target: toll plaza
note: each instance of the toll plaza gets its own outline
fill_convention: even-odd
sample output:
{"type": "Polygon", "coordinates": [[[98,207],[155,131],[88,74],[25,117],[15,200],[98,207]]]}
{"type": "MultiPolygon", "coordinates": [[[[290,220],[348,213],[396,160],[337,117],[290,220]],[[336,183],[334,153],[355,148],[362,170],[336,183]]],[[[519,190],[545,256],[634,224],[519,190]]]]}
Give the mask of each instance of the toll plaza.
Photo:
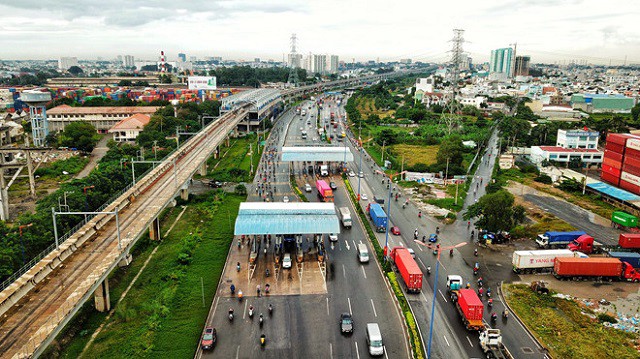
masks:
{"type": "Polygon", "coordinates": [[[354,156],[347,146],[334,146],[310,147],[296,146],[294,147],[282,147],[281,161],[290,163],[290,174],[299,176],[308,175],[312,176],[319,175],[325,176],[339,173],[345,164],[354,160],[354,156]],[[326,174],[323,173],[323,166],[327,166],[327,170],[326,174]]]}
{"type": "Polygon", "coordinates": [[[256,286],[261,285],[261,294],[265,294],[264,287],[269,284],[271,294],[310,294],[326,292],[326,256],[324,238],[331,234],[340,232],[339,220],[333,203],[277,202],[244,202],[240,206],[234,229],[234,242],[229,253],[228,264],[224,271],[221,294],[231,295],[229,288],[232,283],[247,296],[258,295],[256,286]],[[290,268],[284,263],[290,259],[290,268]]]}

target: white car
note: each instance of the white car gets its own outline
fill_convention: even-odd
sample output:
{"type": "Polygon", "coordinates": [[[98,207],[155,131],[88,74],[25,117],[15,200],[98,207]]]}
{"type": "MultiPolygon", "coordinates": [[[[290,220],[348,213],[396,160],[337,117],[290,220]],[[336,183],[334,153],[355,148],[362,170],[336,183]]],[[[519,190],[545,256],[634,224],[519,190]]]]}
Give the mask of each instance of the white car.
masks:
{"type": "Polygon", "coordinates": [[[364,176],[364,174],[361,170],[358,175],[358,177],[363,178],[364,176]]]}
{"type": "Polygon", "coordinates": [[[283,269],[289,269],[292,267],[292,263],[291,256],[289,253],[285,253],[285,254],[282,261],[282,265],[283,269]]]}
{"type": "Polygon", "coordinates": [[[311,185],[307,183],[306,185],[305,183],[305,192],[311,192],[312,190],[312,189],[311,185]]]}
{"type": "Polygon", "coordinates": [[[408,251],[412,257],[413,258],[415,259],[416,257],[415,252],[412,248],[408,248],[407,247],[408,251]]]}
{"type": "Polygon", "coordinates": [[[366,193],[361,193],[360,198],[365,201],[368,200],[368,195],[367,197],[366,193]]]}
{"type": "Polygon", "coordinates": [[[289,201],[289,197],[288,196],[284,196],[283,198],[283,202],[286,203],[290,202],[289,201]]]}
{"type": "Polygon", "coordinates": [[[332,242],[336,242],[338,241],[338,237],[337,234],[333,234],[333,233],[329,235],[329,240],[332,242]]]}
{"type": "Polygon", "coordinates": [[[355,177],[355,173],[352,171],[350,171],[349,174],[350,177],[355,177]]]}

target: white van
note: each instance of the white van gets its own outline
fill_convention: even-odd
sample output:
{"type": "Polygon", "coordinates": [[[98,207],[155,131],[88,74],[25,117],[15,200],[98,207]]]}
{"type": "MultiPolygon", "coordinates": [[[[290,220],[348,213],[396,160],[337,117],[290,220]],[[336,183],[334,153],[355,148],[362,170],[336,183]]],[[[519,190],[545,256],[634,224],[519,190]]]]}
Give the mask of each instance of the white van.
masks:
{"type": "Polygon", "coordinates": [[[381,334],[379,327],[377,323],[367,323],[366,331],[366,335],[367,345],[368,346],[370,355],[375,356],[380,356],[384,354],[384,349],[383,342],[381,334]]]}
{"type": "Polygon", "coordinates": [[[366,244],[362,243],[358,244],[357,251],[357,257],[358,255],[359,262],[364,263],[369,261],[369,255],[368,250],[366,244]]]}

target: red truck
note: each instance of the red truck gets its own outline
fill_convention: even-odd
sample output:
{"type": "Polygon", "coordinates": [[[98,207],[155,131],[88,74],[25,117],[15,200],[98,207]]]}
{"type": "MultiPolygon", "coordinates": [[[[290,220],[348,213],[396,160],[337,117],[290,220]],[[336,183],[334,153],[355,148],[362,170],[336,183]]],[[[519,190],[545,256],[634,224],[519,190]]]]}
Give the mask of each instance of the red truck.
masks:
{"type": "Polygon", "coordinates": [[[482,320],[484,307],[482,302],[473,289],[460,289],[457,294],[456,306],[462,318],[462,320],[465,325],[467,330],[484,330],[485,327],[482,320]]]}
{"type": "Polygon", "coordinates": [[[632,233],[621,233],[619,236],[618,246],[606,246],[594,240],[594,238],[585,234],[573,241],[568,245],[568,249],[581,252],[587,254],[604,252],[615,251],[625,251],[640,252],[640,234],[632,233]]]}
{"type": "Polygon", "coordinates": [[[325,202],[332,202],[334,201],[334,197],[333,192],[327,182],[323,180],[317,180],[316,183],[316,187],[318,191],[318,196],[325,202]]]}
{"type": "Polygon", "coordinates": [[[405,284],[407,292],[412,293],[418,293],[421,291],[423,275],[418,265],[407,248],[398,246],[393,248],[391,252],[391,257],[401,276],[405,284]]]}
{"type": "Polygon", "coordinates": [[[605,279],[612,280],[623,280],[636,282],[640,282],[640,273],[635,270],[631,265],[616,258],[593,257],[585,258],[563,257],[558,257],[555,259],[553,272],[554,276],[559,279],[571,279],[575,280],[586,279],[596,279],[601,280],[605,279]]]}

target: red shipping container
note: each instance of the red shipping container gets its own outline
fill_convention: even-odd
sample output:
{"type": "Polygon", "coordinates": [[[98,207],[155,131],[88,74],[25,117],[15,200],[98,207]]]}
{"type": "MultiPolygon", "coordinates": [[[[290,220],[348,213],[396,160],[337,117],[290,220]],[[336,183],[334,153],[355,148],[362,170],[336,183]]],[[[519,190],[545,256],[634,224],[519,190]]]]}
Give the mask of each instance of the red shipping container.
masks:
{"type": "Polygon", "coordinates": [[[605,149],[608,150],[619,153],[619,154],[623,154],[625,149],[624,145],[619,144],[612,142],[607,142],[605,146],[605,149]]]}
{"type": "Polygon", "coordinates": [[[622,273],[622,263],[619,259],[613,258],[592,257],[588,258],[560,257],[556,257],[554,264],[554,274],[561,276],[578,276],[611,277],[619,277],[622,273]]]}
{"type": "Polygon", "coordinates": [[[618,186],[623,189],[628,191],[634,194],[640,194],[640,186],[639,186],[623,180],[620,180],[619,184],[618,186]]]}
{"type": "Polygon", "coordinates": [[[640,247],[640,234],[636,233],[621,233],[619,236],[619,240],[618,245],[623,248],[628,249],[639,249],[640,247]]]}
{"type": "Polygon", "coordinates": [[[613,133],[609,133],[606,139],[607,144],[611,143],[615,143],[624,146],[629,136],[628,134],[613,133]]]}
{"type": "Polygon", "coordinates": [[[613,185],[618,186],[620,181],[620,180],[619,176],[615,176],[609,173],[605,172],[601,172],[601,179],[606,182],[613,184],[613,185]]]}
{"type": "Polygon", "coordinates": [[[604,154],[604,158],[610,158],[614,160],[622,162],[623,158],[623,155],[620,153],[609,150],[605,150],[604,154]]]}
{"type": "Polygon", "coordinates": [[[458,295],[458,303],[466,319],[470,321],[473,320],[482,320],[483,316],[483,304],[476,294],[475,290],[471,289],[460,289],[458,295]]]}
{"type": "Polygon", "coordinates": [[[628,164],[623,164],[622,172],[623,171],[640,177],[640,167],[633,166],[628,164]]]}
{"type": "Polygon", "coordinates": [[[625,156],[623,163],[624,164],[631,165],[629,166],[640,168],[640,158],[636,158],[629,156],[625,156]]]}
{"type": "Polygon", "coordinates": [[[418,265],[411,255],[407,248],[403,247],[394,247],[392,250],[392,257],[405,284],[408,292],[420,292],[422,286],[423,274],[418,265]]]}
{"type": "Polygon", "coordinates": [[[625,157],[633,158],[636,159],[640,159],[640,151],[635,149],[630,148],[626,148],[625,151],[625,157]]]}
{"type": "Polygon", "coordinates": [[[618,169],[614,167],[607,165],[603,165],[602,167],[602,171],[606,173],[610,174],[616,177],[620,177],[621,171],[621,169],[618,169]]]}
{"type": "Polygon", "coordinates": [[[603,165],[607,165],[612,167],[614,168],[621,169],[622,167],[622,163],[619,161],[613,160],[615,159],[605,157],[603,160],[603,165]]]}

